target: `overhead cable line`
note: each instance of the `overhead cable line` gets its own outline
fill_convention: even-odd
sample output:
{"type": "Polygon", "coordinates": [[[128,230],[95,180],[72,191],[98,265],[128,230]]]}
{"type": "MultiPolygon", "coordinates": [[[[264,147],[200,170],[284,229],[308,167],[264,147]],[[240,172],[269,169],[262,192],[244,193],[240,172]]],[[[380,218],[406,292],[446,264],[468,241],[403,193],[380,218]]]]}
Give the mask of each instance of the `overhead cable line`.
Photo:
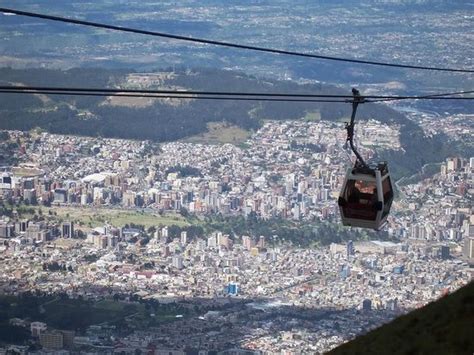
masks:
{"type": "MultiPolygon", "coordinates": [[[[102,88],[64,87],[22,86],[18,85],[12,86],[0,86],[0,93],[23,93],[34,94],[36,93],[57,95],[102,96],[146,97],[155,98],[214,99],[236,100],[259,101],[282,101],[286,102],[290,101],[303,102],[352,102],[354,96],[346,95],[320,94],[297,94],[275,93],[241,92],[204,91],[182,90],[167,90],[102,88]]],[[[364,96],[364,100],[369,103],[386,101],[405,100],[474,100],[474,96],[460,96],[458,95],[474,94],[474,90],[466,91],[414,96],[374,95],[364,96]]]]}
{"type": "Polygon", "coordinates": [[[278,93],[245,92],[234,92],[212,91],[177,90],[166,90],[162,89],[158,90],[148,89],[132,89],[110,88],[100,88],[66,87],[53,87],[14,85],[10,86],[0,86],[0,90],[30,90],[53,91],[57,91],[92,92],[124,93],[145,94],[162,94],[205,95],[228,96],[247,96],[272,97],[319,98],[340,98],[344,99],[349,98],[353,97],[349,95],[316,94],[300,94],[278,93]]]}
{"type": "MultiPolygon", "coordinates": [[[[458,92],[445,93],[437,94],[421,95],[416,98],[419,100],[427,100],[434,99],[432,100],[443,99],[456,99],[469,100],[474,99],[474,98],[470,97],[452,98],[446,97],[449,96],[462,95],[474,93],[474,91],[460,91],[458,92]]],[[[388,98],[390,97],[382,98],[378,98],[375,96],[367,96],[372,99],[365,101],[371,103],[384,102],[400,100],[399,98],[388,98]]]]}
{"type": "Polygon", "coordinates": [[[292,99],[288,98],[251,97],[221,96],[202,96],[178,95],[162,94],[164,95],[148,94],[112,93],[103,92],[65,91],[52,91],[30,90],[12,90],[0,89],[0,94],[39,94],[50,95],[73,96],[121,97],[138,98],[169,99],[182,99],[205,100],[218,100],[241,101],[262,101],[285,102],[305,102],[310,103],[314,102],[325,103],[346,103],[346,100],[326,99],[300,99],[296,98],[292,99]]]}
{"type": "Polygon", "coordinates": [[[474,73],[474,69],[466,69],[413,65],[383,62],[329,56],[307,53],[262,47],[215,40],[177,35],[168,33],[152,31],[95,22],[81,20],[38,13],[18,10],[7,8],[0,8],[0,12],[41,19],[78,25],[132,33],[153,36],[197,43],[234,48],[262,52],[300,57],[310,58],[351,63],[369,65],[399,68],[410,69],[438,71],[449,72],[470,73],[474,73]]]}

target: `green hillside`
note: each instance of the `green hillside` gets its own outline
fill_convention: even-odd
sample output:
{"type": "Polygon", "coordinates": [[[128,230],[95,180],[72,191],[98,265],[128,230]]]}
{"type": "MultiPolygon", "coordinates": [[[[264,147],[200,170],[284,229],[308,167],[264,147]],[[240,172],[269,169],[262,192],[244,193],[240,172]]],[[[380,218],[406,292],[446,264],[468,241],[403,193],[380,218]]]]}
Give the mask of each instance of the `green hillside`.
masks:
{"type": "MultiPolygon", "coordinates": [[[[220,140],[233,142],[237,139],[219,129],[211,131],[209,127],[233,127],[232,135],[239,130],[241,138],[259,128],[265,120],[290,120],[314,117],[322,120],[342,122],[349,119],[351,108],[347,103],[302,102],[294,103],[283,102],[223,101],[133,98],[113,98],[74,96],[0,94],[0,129],[27,131],[37,127],[52,133],[148,140],[159,142],[179,140],[197,136],[213,141],[220,140]]],[[[165,89],[211,91],[222,91],[224,87],[235,92],[254,92],[304,94],[350,94],[350,87],[345,90],[331,85],[318,83],[301,85],[294,82],[263,79],[236,72],[212,69],[190,70],[180,69],[160,71],[144,75],[128,70],[109,70],[97,68],[79,68],[67,70],[33,69],[18,70],[0,67],[0,85],[26,85],[35,86],[145,89],[165,89]]],[[[358,114],[359,123],[371,117],[384,123],[400,125],[400,138],[404,151],[387,150],[379,153],[381,159],[389,161],[394,178],[416,174],[424,164],[444,161],[446,157],[458,155],[469,156],[474,155],[474,148],[465,146],[460,142],[453,142],[443,132],[427,138],[422,129],[399,112],[383,104],[368,104],[361,107],[358,114]]]]}
{"type": "Polygon", "coordinates": [[[396,319],[392,322],[370,332],[333,350],[328,354],[427,354],[474,354],[474,282],[471,283],[452,294],[415,311],[396,319]]]}

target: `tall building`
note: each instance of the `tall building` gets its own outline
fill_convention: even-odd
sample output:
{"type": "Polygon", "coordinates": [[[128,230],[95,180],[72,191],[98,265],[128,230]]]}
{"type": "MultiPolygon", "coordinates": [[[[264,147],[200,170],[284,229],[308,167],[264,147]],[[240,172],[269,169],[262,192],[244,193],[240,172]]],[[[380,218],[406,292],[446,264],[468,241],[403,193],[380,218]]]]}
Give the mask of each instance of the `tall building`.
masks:
{"type": "Polygon", "coordinates": [[[112,235],[108,235],[108,246],[109,248],[113,248],[116,247],[119,241],[119,240],[118,236],[112,235]]]}
{"type": "Polygon", "coordinates": [[[26,201],[31,204],[35,204],[37,200],[36,195],[36,190],[34,189],[25,189],[23,192],[23,199],[26,201]]]}
{"type": "Polygon", "coordinates": [[[217,245],[221,245],[221,243],[223,239],[223,234],[222,232],[218,232],[216,236],[217,241],[217,245]]]}
{"type": "Polygon", "coordinates": [[[229,236],[230,235],[224,235],[220,238],[219,243],[220,244],[218,245],[223,246],[228,249],[230,249],[231,245],[231,240],[229,236]]]}
{"type": "Polygon", "coordinates": [[[258,256],[259,254],[259,248],[257,247],[252,247],[250,250],[250,254],[253,256],[258,256]]]}
{"type": "Polygon", "coordinates": [[[347,259],[351,258],[349,257],[353,255],[354,255],[355,251],[354,246],[354,244],[352,240],[350,240],[347,244],[346,249],[347,259]]]}
{"type": "Polygon", "coordinates": [[[410,230],[411,238],[416,239],[425,239],[426,235],[426,228],[425,230],[424,226],[416,225],[412,225],[410,230]]]}
{"type": "Polygon", "coordinates": [[[372,306],[372,301],[369,299],[365,299],[364,301],[363,299],[362,305],[362,309],[365,311],[370,311],[372,306]]]}
{"type": "Polygon", "coordinates": [[[450,258],[450,250],[449,246],[441,246],[440,250],[441,258],[441,259],[446,260],[450,258]]]}
{"type": "Polygon", "coordinates": [[[14,229],[15,229],[13,224],[2,222],[0,222],[0,237],[3,238],[9,238],[14,236],[14,229]]]}
{"type": "Polygon", "coordinates": [[[29,224],[29,220],[25,219],[26,220],[22,220],[15,223],[15,232],[18,233],[22,233],[26,232],[27,229],[29,224]]]}
{"type": "Polygon", "coordinates": [[[74,235],[74,227],[73,222],[63,222],[61,226],[61,237],[64,238],[72,238],[74,235]]]}
{"type": "Polygon", "coordinates": [[[217,247],[217,240],[215,235],[210,236],[207,240],[207,245],[209,248],[213,248],[217,247]]]}
{"type": "Polygon", "coordinates": [[[122,204],[123,206],[128,207],[135,206],[135,203],[136,193],[132,191],[127,191],[123,193],[122,200],[122,204]]]}
{"type": "Polygon", "coordinates": [[[254,243],[253,239],[249,236],[242,236],[242,243],[245,248],[245,249],[250,250],[254,247],[254,243]]]}
{"type": "Polygon", "coordinates": [[[38,241],[44,242],[47,241],[50,236],[50,230],[46,229],[46,225],[44,223],[40,222],[35,222],[37,223],[29,223],[29,224],[26,230],[26,237],[33,240],[38,241]]]}
{"type": "Polygon", "coordinates": [[[90,202],[89,195],[87,193],[83,193],[82,195],[81,193],[81,197],[80,199],[81,205],[86,205],[90,202]]]}
{"type": "Polygon", "coordinates": [[[200,251],[204,251],[206,247],[206,242],[203,240],[198,240],[197,244],[196,245],[196,250],[200,251]]]}
{"type": "Polygon", "coordinates": [[[93,236],[93,242],[95,247],[99,249],[106,249],[108,245],[108,238],[106,235],[102,235],[98,234],[93,236]]]}
{"type": "Polygon", "coordinates": [[[341,268],[340,275],[342,279],[345,279],[349,277],[351,273],[350,267],[347,265],[343,265],[341,268]]]}
{"type": "Polygon", "coordinates": [[[182,257],[178,255],[179,256],[174,256],[172,260],[172,266],[175,268],[180,270],[183,269],[183,259],[182,257]]]}
{"type": "Polygon", "coordinates": [[[470,263],[474,263],[474,237],[467,237],[465,241],[463,251],[463,255],[467,260],[470,263]]]}
{"type": "Polygon", "coordinates": [[[47,329],[47,324],[42,322],[32,322],[30,325],[31,335],[34,337],[39,337],[40,334],[45,332],[47,329]]]}
{"type": "Polygon", "coordinates": [[[440,168],[440,172],[442,176],[446,176],[447,174],[447,166],[446,164],[442,164],[440,168]]]}
{"type": "Polygon", "coordinates": [[[12,178],[8,173],[3,173],[0,177],[0,189],[11,189],[13,185],[12,178]]]}
{"type": "Polygon", "coordinates": [[[227,287],[226,288],[226,292],[228,295],[237,296],[238,294],[239,288],[237,284],[233,283],[229,283],[227,287]]]}
{"type": "Polygon", "coordinates": [[[458,171],[461,167],[461,159],[458,157],[454,157],[456,158],[449,158],[446,160],[447,166],[447,170],[450,171],[458,171]]]}
{"type": "Polygon", "coordinates": [[[170,256],[170,250],[168,245],[163,245],[161,249],[161,254],[163,258],[168,258],[166,257],[170,256]]]}
{"type": "Polygon", "coordinates": [[[74,344],[75,331],[60,330],[59,332],[63,335],[63,346],[66,348],[71,348],[75,345],[74,344]]]}
{"type": "Polygon", "coordinates": [[[43,348],[50,349],[62,349],[64,346],[64,342],[63,335],[61,332],[55,331],[48,331],[50,332],[45,332],[40,334],[39,336],[40,340],[40,343],[43,348]]]}
{"type": "Polygon", "coordinates": [[[54,192],[54,202],[57,203],[66,203],[67,201],[67,191],[64,189],[55,189],[54,192]]]}
{"type": "Polygon", "coordinates": [[[187,231],[182,231],[180,236],[181,242],[182,245],[186,245],[187,243],[187,231]]]}
{"type": "Polygon", "coordinates": [[[395,299],[391,299],[386,302],[386,309],[390,310],[391,311],[396,311],[398,308],[398,301],[395,297],[395,299]]]}

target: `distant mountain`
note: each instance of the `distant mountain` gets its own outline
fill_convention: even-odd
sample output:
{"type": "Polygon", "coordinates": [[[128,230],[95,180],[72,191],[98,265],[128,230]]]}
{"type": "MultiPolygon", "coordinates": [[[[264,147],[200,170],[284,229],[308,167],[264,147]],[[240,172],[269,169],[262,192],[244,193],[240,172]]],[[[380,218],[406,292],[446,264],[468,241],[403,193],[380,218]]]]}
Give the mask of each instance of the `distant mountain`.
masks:
{"type": "MultiPolygon", "coordinates": [[[[349,118],[352,107],[346,103],[296,103],[241,101],[180,100],[176,99],[155,100],[146,98],[142,99],[40,95],[0,94],[0,129],[30,130],[39,127],[53,133],[149,140],[160,142],[177,140],[205,132],[209,122],[226,122],[247,130],[257,130],[265,119],[285,120],[302,118],[315,113],[323,120],[337,121],[349,118]]],[[[17,70],[3,67],[0,71],[0,85],[21,84],[35,86],[107,88],[136,88],[196,90],[211,91],[324,94],[350,94],[350,87],[346,90],[326,84],[310,84],[300,85],[294,82],[262,79],[232,71],[209,69],[194,70],[184,69],[167,70],[143,75],[127,70],[111,70],[84,68],[67,70],[31,69],[17,70]]],[[[416,173],[425,163],[441,161],[450,155],[464,153],[473,156],[473,151],[463,151],[464,147],[454,144],[442,133],[430,138],[425,137],[422,129],[400,113],[382,104],[369,104],[361,106],[358,116],[362,120],[372,118],[388,124],[397,124],[401,126],[401,142],[405,152],[389,150],[381,153],[381,157],[392,162],[392,170],[399,176],[416,173]]]]}
{"type": "MultiPolygon", "coordinates": [[[[17,9],[147,30],[171,33],[178,35],[331,56],[431,66],[468,68],[473,66],[466,54],[471,52],[472,2],[463,0],[202,0],[183,1],[99,0],[94,1],[72,0],[67,1],[47,0],[17,0],[0,2],[17,9]]],[[[207,45],[194,45],[188,42],[169,40],[114,31],[108,31],[18,16],[7,16],[0,14],[0,35],[2,39],[0,66],[58,68],[84,67],[131,68],[140,71],[148,71],[154,68],[181,65],[222,69],[230,68],[275,78],[302,78],[344,84],[377,84],[397,81],[406,85],[401,94],[442,92],[468,90],[473,87],[473,77],[468,75],[419,71],[274,55],[207,45]]]]}
{"type": "Polygon", "coordinates": [[[400,317],[389,323],[339,347],[327,354],[338,355],[349,354],[353,355],[362,354],[454,354],[458,355],[474,353],[474,282],[471,283],[452,294],[442,298],[422,308],[400,317]]]}
{"type": "MultiPolygon", "coordinates": [[[[53,133],[74,134],[159,141],[170,141],[191,136],[206,130],[208,122],[227,122],[245,129],[257,129],[264,119],[297,119],[305,117],[309,113],[319,113],[323,120],[337,120],[350,116],[351,106],[345,103],[338,104],[332,103],[230,101],[188,100],[168,99],[164,100],[142,99],[40,95],[30,96],[10,94],[1,94],[0,99],[0,128],[28,130],[38,126],[53,133]]],[[[299,85],[293,82],[262,79],[236,72],[215,69],[162,71],[154,73],[142,74],[124,70],[80,69],[62,70],[31,69],[19,70],[0,69],[0,83],[11,85],[20,84],[35,86],[107,88],[128,88],[169,89],[241,92],[334,94],[351,95],[350,89],[345,90],[329,85],[317,84],[299,85]]],[[[383,105],[368,105],[362,109],[361,114],[366,117],[380,117],[383,122],[397,122],[405,120],[403,115],[383,105]]]]}

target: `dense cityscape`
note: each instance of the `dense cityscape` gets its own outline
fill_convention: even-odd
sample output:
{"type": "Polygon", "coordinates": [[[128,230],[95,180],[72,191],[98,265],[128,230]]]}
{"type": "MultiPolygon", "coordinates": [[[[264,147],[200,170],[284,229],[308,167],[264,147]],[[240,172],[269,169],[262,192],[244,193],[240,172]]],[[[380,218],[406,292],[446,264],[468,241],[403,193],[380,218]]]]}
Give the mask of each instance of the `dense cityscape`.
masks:
{"type": "Polygon", "coordinates": [[[0,27],[0,355],[68,355],[79,354],[162,355],[383,354],[472,354],[474,247],[474,113],[472,83],[473,3],[450,0],[266,0],[96,1],[16,0],[14,5],[1,2],[0,27]],[[352,105],[356,128],[348,122],[352,105]],[[356,228],[350,218],[363,222],[356,228]]]}
{"type": "MultiPolygon", "coordinates": [[[[126,319],[129,331],[125,335],[106,322],[78,329],[59,329],[34,319],[10,319],[15,324],[31,329],[38,344],[55,349],[101,349],[110,353],[129,349],[184,352],[193,349],[216,351],[235,349],[274,353],[324,352],[399,315],[421,306],[461,287],[471,281],[474,246],[474,221],[472,211],[474,158],[454,156],[439,166],[434,176],[414,184],[399,186],[400,194],[386,228],[389,240],[363,240],[303,249],[293,242],[279,239],[278,232],[267,235],[239,235],[201,229],[197,233],[183,227],[202,223],[209,215],[239,216],[262,219],[276,218],[301,222],[340,223],[336,201],[350,157],[343,148],[344,132],[342,124],[319,121],[269,121],[242,144],[209,145],[179,142],[158,145],[150,142],[55,135],[36,130],[31,132],[3,131],[8,137],[2,145],[3,154],[12,154],[17,164],[3,168],[1,186],[5,213],[0,224],[2,247],[0,280],[3,294],[16,295],[28,292],[46,295],[64,294],[67,298],[101,300],[136,304],[156,301],[160,304],[171,304],[182,312],[150,329],[129,315],[126,319]],[[79,218],[88,211],[97,214],[108,212],[148,215],[145,225],[109,221],[105,219],[79,218]],[[182,333],[194,335],[184,339],[182,333]]],[[[397,129],[371,119],[359,131],[361,149],[366,156],[372,156],[377,148],[401,149],[397,129]]]]}

